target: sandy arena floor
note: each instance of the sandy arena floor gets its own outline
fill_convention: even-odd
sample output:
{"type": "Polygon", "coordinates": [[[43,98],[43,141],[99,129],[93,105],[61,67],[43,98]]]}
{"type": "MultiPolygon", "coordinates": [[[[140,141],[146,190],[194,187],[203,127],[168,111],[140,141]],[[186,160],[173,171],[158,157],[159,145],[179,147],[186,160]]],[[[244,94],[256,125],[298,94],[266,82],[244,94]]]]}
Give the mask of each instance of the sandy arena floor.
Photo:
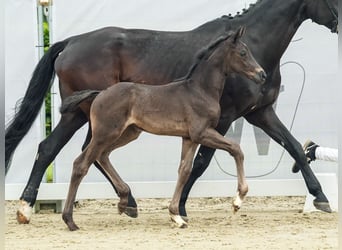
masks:
{"type": "Polygon", "coordinates": [[[6,202],[6,224],[5,245],[6,249],[24,250],[53,249],[159,249],[217,249],[311,249],[338,249],[338,213],[329,214],[321,212],[301,213],[306,197],[247,197],[240,211],[234,215],[230,209],[231,198],[190,198],[187,205],[189,220],[189,227],[185,229],[176,228],[170,221],[167,209],[170,199],[138,199],[139,213],[138,218],[134,219],[118,214],[116,204],[118,200],[83,200],[74,211],[74,219],[80,230],[73,232],[69,231],[61,218],[61,214],[56,214],[51,210],[43,210],[39,213],[33,214],[30,224],[24,225],[18,225],[15,216],[18,201],[6,202]]]}

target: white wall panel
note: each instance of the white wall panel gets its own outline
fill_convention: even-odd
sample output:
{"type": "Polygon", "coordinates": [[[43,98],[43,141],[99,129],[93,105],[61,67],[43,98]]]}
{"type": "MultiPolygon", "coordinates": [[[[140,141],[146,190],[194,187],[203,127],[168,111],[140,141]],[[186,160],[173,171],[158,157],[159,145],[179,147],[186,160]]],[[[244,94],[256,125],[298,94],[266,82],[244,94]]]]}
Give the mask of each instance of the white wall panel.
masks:
{"type": "MultiPolygon", "coordinates": [[[[37,20],[36,1],[32,0],[15,0],[17,1],[6,0],[5,3],[6,8],[5,13],[5,120],[7,124],[15,112],[16,103],[24,96],[26,90],[34,68],[38,61],[37,34],[37,20]]],[[[6,183],[26,183],[32,168],[37,149],[37,146],[41,139],[41,130],[40,119],[38,118],[27,135],[20,144],[14,154],[11,167],[5,179],[6,183]]]]}

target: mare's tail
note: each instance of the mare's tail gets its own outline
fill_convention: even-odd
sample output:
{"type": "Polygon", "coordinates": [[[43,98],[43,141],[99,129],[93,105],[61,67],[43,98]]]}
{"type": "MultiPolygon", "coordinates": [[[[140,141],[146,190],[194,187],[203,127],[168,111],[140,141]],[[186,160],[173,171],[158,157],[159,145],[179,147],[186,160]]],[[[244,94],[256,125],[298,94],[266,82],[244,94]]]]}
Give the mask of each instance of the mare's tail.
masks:
{"type": "Polygon", "coordinates": [[[53,81],[55,74],[54,67],[54,63],[59,54],[67,45],[68,41],[61,41],[63,42],[58,42],[51,46],[45,55],[39,61],[34,71],[23,99],[21,102],[17,112],[6,127],[5,134],[5,173],[7,173],[9,169],[12,156],[16,148],[25,135],[27,134],[39,112],[45,97],[53,81]]]}
{"type": "Polygon", "coordinates": [[[92,100],[102,91],[98,90],[84,90],[76,92],[64,99],[62,105],[60,109],[61,114],[72,112],[73,112],[79,108],[79,104],[87,100],[92,100]]]}

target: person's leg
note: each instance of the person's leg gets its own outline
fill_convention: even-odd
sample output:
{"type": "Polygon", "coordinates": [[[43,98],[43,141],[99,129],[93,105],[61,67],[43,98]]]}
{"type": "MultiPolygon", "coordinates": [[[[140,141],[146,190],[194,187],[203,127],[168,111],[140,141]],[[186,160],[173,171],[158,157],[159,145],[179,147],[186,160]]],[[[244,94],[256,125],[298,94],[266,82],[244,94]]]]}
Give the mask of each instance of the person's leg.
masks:
{"type": "MultiPolygon", "coordinates": [[[[303,150],[307,158],[307,160],[308,164],[309,164],[316,159],[315,152],[316,148],[320,146],[318,145],[312,141],[311,140],[307,140],[303,145],[303,150]]],[[[299,172],[300,169],[296,162],[293,164],[292,171],[294,173],[295,173],[299,172]]]]}
{"type": "MultiPolygon", "coordinates": [[[[338,161],[338,150],[334,148],[322,147],[314,142],[310,140],[307,140],[303,146],[303,149],[307,158],[307,161],[309,164],[317,159],[320,160],[336,162],[338,161]]],[[[299,171],[299,167],[295,162],[292,169],[294,173],[299,171]]]]}
{"type": "Polygon", "coordinates": [[[319,160],[331,161],[336,162],[338,161],[338,150],[333,148],[324,147],[318,146],[315,150],[315,158],[319,160]]]}

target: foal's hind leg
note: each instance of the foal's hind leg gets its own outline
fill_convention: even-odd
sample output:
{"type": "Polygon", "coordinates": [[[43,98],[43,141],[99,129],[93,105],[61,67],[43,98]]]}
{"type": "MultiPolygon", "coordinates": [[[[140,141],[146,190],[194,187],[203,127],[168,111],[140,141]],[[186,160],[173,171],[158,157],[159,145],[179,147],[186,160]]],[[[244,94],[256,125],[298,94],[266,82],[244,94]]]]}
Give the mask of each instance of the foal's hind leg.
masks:
{"type": "Polygon", "coordinates": [[[73,219],[73,204],[75,200],[77,191],[82,179],[87,173],[92,163],[99,159],[104,170],[110,176],[111,180],[118,188],[119,195],[121,200],[119,208],[122,213],[127,206],[129,189],[128,185],[123,182],[110,164],[108,159],[109,149],[113,148],[113,149],[126,144],[130,141],[138,137],[140,130],[136,128],[129,127],[121,134],[122,136],[118,138],[115,136],[121,133],[116,133],[104,140],[100,135],[101,141],[95,140],[98,138],[93,138],[88,146],[74,162],[74,164],[68,194],[62,216],[63,219],[71,231],[79,229],[73,219]],[[112,148],[109,142],[110,140],[114,141],[112,148]]]}
{"type": "Polygon", "coordinates": [[[233,207],[234,213],[240,209],[242,202],[246,195],[248,191],[248,186],[245,178],[243,162],[244,160],[244,156],[239,145],[229,140],[220,134],[216,130],[209,128],[205,130],[199,136],[196,141],[197,142],[208,147],[225,150],[231,154],[234,158],[236,164],[238,181],[237,194],[236,198],[233,201],[233,207]]]}
{"type": "Polygon", "coordinates": [[[187,227],[187,224],[179,214],[179,204],[183,188],[187,181],[189,177],[191,170],[193,159],[196,149],[198,145],[187,138],[183,138],[182,147],[181,159],[180,164],[178,171],[178,178],[174,194],[169,207],[169,210],[171,218],[177,225],[178,227],[182,228],[187,227]]]}
{"type": "Polygon", "coordinates": [[[68,194],[66,200],[64,209],[62,215],[63,220],[67,225],[70,231],[78,230],[79,228],[75,223],[73,219],[73,205],[75,201],[77,190],[83,178],[87,173],[91,164],[97,159],[98,152],[94,146],[90,144],[81,154],[74,162],[73,168],[68,194]]]}

